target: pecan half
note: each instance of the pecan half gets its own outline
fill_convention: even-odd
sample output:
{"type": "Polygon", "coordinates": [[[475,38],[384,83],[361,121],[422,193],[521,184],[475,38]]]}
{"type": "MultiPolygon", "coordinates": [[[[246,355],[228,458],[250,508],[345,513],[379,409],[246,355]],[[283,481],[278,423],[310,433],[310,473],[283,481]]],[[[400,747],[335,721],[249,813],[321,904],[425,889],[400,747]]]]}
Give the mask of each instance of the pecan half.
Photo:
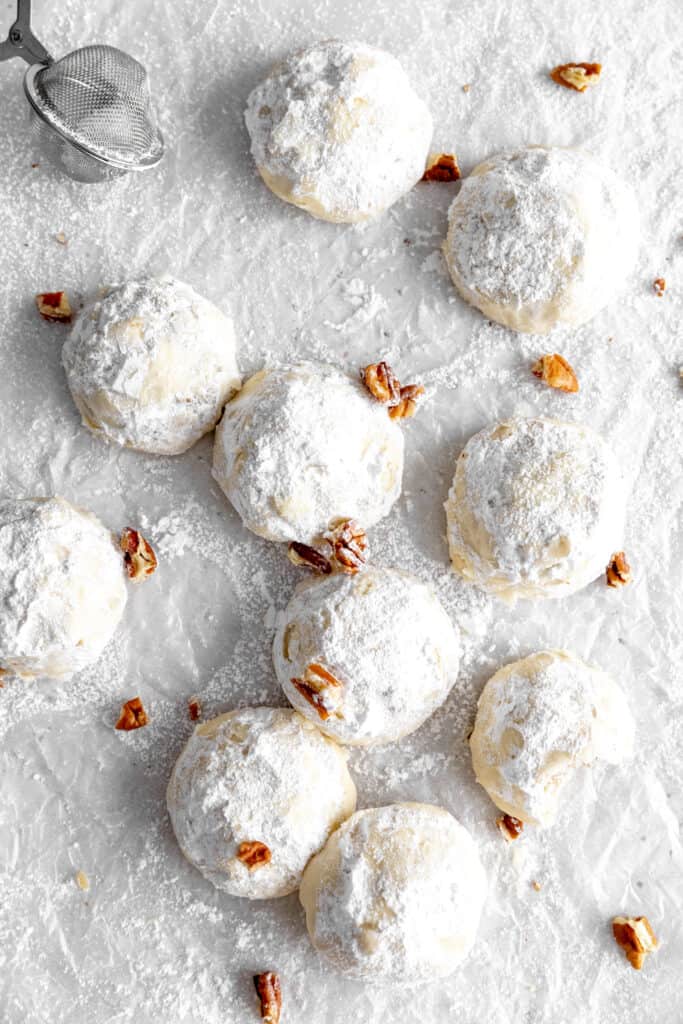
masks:
{"type": "Polygon", "coordinates": [[[264,1024],[279,1024],[281,1012],[282,999],[280,979],[277,973],[271,971],[253,976],[256,991],[260,1001],[260,1014],[264,1024]]]}
{"type": "Polygon", "coordinates": [[[400,400],[400,384],[394,372],[387,362],[382,361],[376,364],[370,364],[361,370],[361,380],[369,392],[377,401],[390,407],[397,405],[400,400]]]}
{"type": "Polygon", "coordinates": [[[626,558],[625,553],[622,551],[614,554],[609,564],[606,569],[606,582],[609,587],[616,588],[627,585],[631,580],[631,568],[626,558]]]}
{"type": "Polygon", "coordinates": [[[365,531],[354,519],[340,521],[324,534],[324,539],[330,544],[332,551],[332,562],[335,568],[348,574],[355,574],[362,568],[366,560],[367,539],[365,531]]]}
{"type": "Polygon", "coordinates": [[[41,317],[45,320],[52,322],[70,323],[72,319],[72,309],[67,294],[63,291],[55,291],[57,292],[40,293],[35,296],[36,306],[41,317]]]}
{"type": "Polygon", "coordinates": [[[579,383],[573,368],[560,354],[553,354],[544,354],[532,367],[532,373],[550,387],[569,393],[579,392],[579,383]]]}
{"type": "Polygon", "coordinates": [[[653,284],[653,288],[655,293],[658,297],[662,297],[666,289],[666,283],[665,279],[660,277],[654,280],[653,284]]]}
{"type": "Polygon", "coordinates": [[[496,825],[507,842],[511,842],[519,838],[523,830],[523,821],[508,814],[504,814],[496,819],[496,825]]]}
{"type": "Polygon", "coordinates": [[[647,918],[643,916],[633,918],[629,917],[617,916],[612,920],[612,929],[614,938],[617,943],[624,951],[629,962],[634,969],[638,970],[642,968],[646,956],[655,951],[658,946],[658,941],[647,918]]]}
{"type": "Polygon", "coordinates": [[[239,844],[236,856],[238,860],[246,866],[250,872],[269,863],[272,857],[271,852],[267,845],[259,841],[245,841],[239,844]]]}
{"type": "Polygon", "coordinates": [[[390,418],[395,419],[412,418],[415,414],[419,398],[424,395],[426,389],[421,385],[408,385],[400,388],[400,399],[397,405],[389,409],[389,414],[390,418]]]}
{"type": "Polygon", "coordinates": [[[127,528],[122,531],[120,542],[120,547],[124,554],[124,562],[129,579],[137,582],[141,581],[153,574],[157,567],[157,558],[149,542],[137,531],[131,528],[127,528]]]}
{"type": "Polygon", "coordinates": [[[318,663],[311,663],[306,669],[303,679],[299,678],[291,678],[291,683],[295,688],[316,710],[320,718],[324,721],[328,719],[333,712],[337,717],[341,717],[337,709],[341,700],[342,684],[323,666],[318,663]]]}
{"type": "Polygon", "coordinates": [[[582,63],[570,63],[559,65],[549,72],[551,79],[557,84],[581,93],[585,92],[588,87],[597,84],[603,66],[599,63],[582,63]]]}
{"type": "Polygon", "coordinates": [[[201,717],[202,709],[201,701],[196,695],[188,699],[188,713],[191,721],[196,721],[201,717]]]}
{"type": "Polygon", "coordinates": [[[129,731],[146,726],[149,721],[145,710],[139,697],[135,697],[122,704],[120,716],[115,726],[117,730],[129,731]]]}
{"type": "Polygon", "coordinates": [[[332,573],[332,566],[328,559],[314,548],[310,546],[296,541],[291,541],[288,546],[288,558],[294,565],[307,567],[319,573],[326,575],[332,573]]]}
{"type": "Polygon", "coordinates": [[[426,169],[421,180],[426,181],[452,182],[460,179],[461,175],[456,156],[455,154],[440,153],[434,153],[429,155],[426,169]]]}

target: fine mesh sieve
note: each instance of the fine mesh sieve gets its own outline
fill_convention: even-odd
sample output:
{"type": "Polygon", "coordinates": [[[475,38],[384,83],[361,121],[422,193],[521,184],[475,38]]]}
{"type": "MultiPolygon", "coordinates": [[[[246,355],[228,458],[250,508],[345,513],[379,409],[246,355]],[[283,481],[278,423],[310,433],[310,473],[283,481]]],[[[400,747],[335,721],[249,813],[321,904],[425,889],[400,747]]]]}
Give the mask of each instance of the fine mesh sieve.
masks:
{"type": "Polygon", "coordinates": [[[19,55],[30,64],[24,79],[24,89],[31,108],[31,123],[46,156],[72,178],[85,182],[96,182],[113,178],[132,170],[141,170],[155,166],[163,155],[164,149],[149,91],[148,77],[144,68],[130,56],[112,46],[92,45],[71,52],[55,62],[33,35],[30,28],[30,0],[18,0],[17,19],[5,43],[0,44],[0,61],[19,55]]]}

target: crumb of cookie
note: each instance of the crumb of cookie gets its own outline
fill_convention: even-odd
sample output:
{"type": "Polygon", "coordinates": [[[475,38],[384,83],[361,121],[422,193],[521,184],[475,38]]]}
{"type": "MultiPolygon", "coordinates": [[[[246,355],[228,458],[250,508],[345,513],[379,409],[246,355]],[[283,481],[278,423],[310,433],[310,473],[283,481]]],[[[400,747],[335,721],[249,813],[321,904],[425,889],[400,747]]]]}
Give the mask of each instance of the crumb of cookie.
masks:
{"type": "Polygon", "coordinates": [[[69,243],[63,231],[59,231],[55,236],[55,240],[61,245],[65,246],[69,243]]]}
{"type": "Polygon", "coordinates": [[[653,285],[653,289],[655,293],[658,297],[662,297],[666,289],[666,282],[664,278],[659,277],[654,280],[653,285]]]}
{"type": "Polygon", "coordinates": [[[145,710],[139,697],[135,697],[124,703],[121,708],[120,716],[115,726],[115,730],[130,731],[146,726],[149,721],[145,710]]]}
{"type": "Polygon", "coordinates": [[[427,166],[421,180],[426,181],[452,182],[460,179],[461,175],[456,156],[455,154],[441,153],[433,153],[428,156],[427,166]]]}
{"type": "Polygon", "coordinates": [[[549,72],[551,79],[557,84],[581,93],[585,92],[588,87],[597,84],[603,66],[599,63],[589,63],[581,62],[563,64],[557,66],[549,72]]]}
{"type": "Polygon", "coordinates": [[[90,883],[88,878],[86,874],[80,869],[75,876],[75,880],[79,888],[84,891],[88,891],[90,887],[90,883]]]}
{"type": "Polygon", "coordinates": [[[641,969],[647,955],[652,953],[658,948],[658,941],[649,921],[646,916],[632,917],[616,916],[612,922],[612,928],[614,939],[623,950],[631,966],[637,970],[641,969]]]}
{"type": "Polygon", "coordinates": [[[467,93],[471,90],[471,85],[469,83],[462,85],[462,91],[466,93],[467,93]]]}
{"type": "Polygon", "coordinates": [[[45,320],[52,322],[70,323],[72,318],[72,309],[67,294],[63,291],[58,291],[54,292],[39,293],[35,296],[36,306],[41,317],[45,320]]]}
{"type": "Polygon", "coordinates": [[[541,891],[542,887],[541,883],[536,880],[533,880],[531,884],[533,889],[537,892],[541,891]]]}

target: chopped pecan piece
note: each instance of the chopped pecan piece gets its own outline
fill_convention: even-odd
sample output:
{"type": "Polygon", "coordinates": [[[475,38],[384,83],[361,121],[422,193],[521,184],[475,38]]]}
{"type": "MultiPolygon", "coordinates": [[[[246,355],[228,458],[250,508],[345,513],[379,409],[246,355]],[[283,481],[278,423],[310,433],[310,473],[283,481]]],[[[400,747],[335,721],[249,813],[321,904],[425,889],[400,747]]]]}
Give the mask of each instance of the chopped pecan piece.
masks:
{"type": "Polygon", "coordinates": [[[426,181],[452,182],[460,179],[461,175],[455,154],[442,153],[438,154],[434,153],[429,155],[426,169],[421,180],[426,181]]]}
{"type": "Polygon", "coordinates": [[[511,842],[519,838],[523,830],[523,821],[508,814],[505,814],[496,819],[496,824],[506,841],[511,842]]]}
{"type": "Polygon", "coordinates": [[[570,365],[560,354],[544,354],[532,367],[532,373],[550,387],[569,393],[578,392],[579,388],[579,382],[573,369],[570,365]]]}
{"type": "Polygon", "coordinates": [[[239,844],[237,852],[237,859],[241,862],[251,871],[268,864],[271,860],[271,852],[267,845],[259,841],[245,841],[239,844]]]}
{"type": "Polygon", "coordinates": [[[624,951],[629,962],[634,969],[638,970],[642,968],[646,956],[655,951],[658,946],[658,941],[646,916],[633,918],[629,917],[617,916],[612,920],[612,930],[616,942],[624,951]]]}
{"type": "Polygon", "coordinates": [[[552,80],[559,85],[583,93],[590,86],[597,84],[603,66],[599,63],[582,63],[569,63],[556,66],[549,74],[552,80]]]}
{"type": "Polygon", "coordinates": [[[312,569],[316,572],[326,575],[332,573],[332,566],[328,559],[314,548],[310,546],[296,541],[291,541],[288,547],[288,557],[293,564],[299,566],[305,566],[312,569]]]}
{"type": "Polygon", "coordinates": [[[317,663],[311,663],[306,669],[303,679],[299,678],[291,678],[291,683],[295,688],[316,710],[320,718],[324,721],[328,719],[331,713],[335,713],[339,717],[338,707],[340,702],[341,694],[342,684],[323,666],[317,663]]]}
{"type": "Polygon", "coordinates": [[[606,569],[606,582],[609,587],[616,588],[627,585],[631,580],[631,568],[626,558],[625,553],[622,551],[614,554],[609,564],[606,569]]]}
{"type": "Polygon", "coordinates": [[[117,730],[129,731],[146,726],[148,723],[148,718],[145,710],[139,697],[135,697],[126,702],[122,706],[120,716],[115,726],[117,730]]]}
{"type": "Polygon", "coordinates": [[[426,389],[421,385],[408,385],[400,388],[400,399],[397,405],[389,409],[389,414],[390,418],[395,419],[412,418],[415,414],[419,398],[424,395],[426,389]]]}
{"type": "Polygon", "coordinates": [[[332,561],[335,567],[341,571],[350,574],[355,574],[362,568],[366,560],[367,539],[365,531],[354,519],[341,521],[325,533],[324,537],[330,545],[332,550],[332,561]]]}
{"type": "Polygon", "coordinates": [[[191,721],[196,721],[201,717],[202,709],[201,701],[196,695],[188,699],[188,713],[191,721]]]}
{"type": "Polygon", "coordinates": [[[70,323],[72,318],[72,309],[67,294],[61,290],[56,292],[42,293],[37,294],[35,298],[38,311],[41,317],[47,321],[54,322],[70,323]]]}
{"type": "Polygon", "coordinates": [[[666,289],[666,283],[665,279],[660,277],[654,280],[653,284],[653,288],[655,293],[658,297],[662,297],[666,289]]]}
{"type": "Polygon", "coordinates": [[[400,400],[400,384],[390,365],[383,361],[378,363],[366,366],[361,372],[361,378],[366,388],[377,401],[390,407],[397,405],[400,400]]]}
{"type": "Polygon", "coordinates": [[[153,574],[157,567],[157,558],[149,542],[137,531],[131,528],[127,528],[122,531],[120,542],[120,547],[124,554],[124,562],[129,578],[134,581],[141,581],[153,574]]]}
{"type": "Polygon", "coordinates": [[[257,994],[260,1001],[260,1010],[262,1021],[266,1024],[279,1024],[281,1012],[282,998],[280,981],[278,973],[270,971],[257,975],[253,978],[257,994]]]}

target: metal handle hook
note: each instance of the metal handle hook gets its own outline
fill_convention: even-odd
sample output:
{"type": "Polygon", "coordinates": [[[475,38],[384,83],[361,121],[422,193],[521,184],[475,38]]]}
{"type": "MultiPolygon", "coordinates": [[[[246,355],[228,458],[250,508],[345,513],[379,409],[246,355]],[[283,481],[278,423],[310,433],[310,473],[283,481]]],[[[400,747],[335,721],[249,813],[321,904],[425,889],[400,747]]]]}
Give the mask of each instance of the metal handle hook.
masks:
{"type": "Polygon", "coordinates": [[[31,0],[17,0],[17,17],[9,32],[7,40],[0,44],[0,62],[16,57],[20,57],[30,65],[38,63],[48,65],[53,63],[53,59],[32,32],[30,23],[31,5],[31,0]]]}

